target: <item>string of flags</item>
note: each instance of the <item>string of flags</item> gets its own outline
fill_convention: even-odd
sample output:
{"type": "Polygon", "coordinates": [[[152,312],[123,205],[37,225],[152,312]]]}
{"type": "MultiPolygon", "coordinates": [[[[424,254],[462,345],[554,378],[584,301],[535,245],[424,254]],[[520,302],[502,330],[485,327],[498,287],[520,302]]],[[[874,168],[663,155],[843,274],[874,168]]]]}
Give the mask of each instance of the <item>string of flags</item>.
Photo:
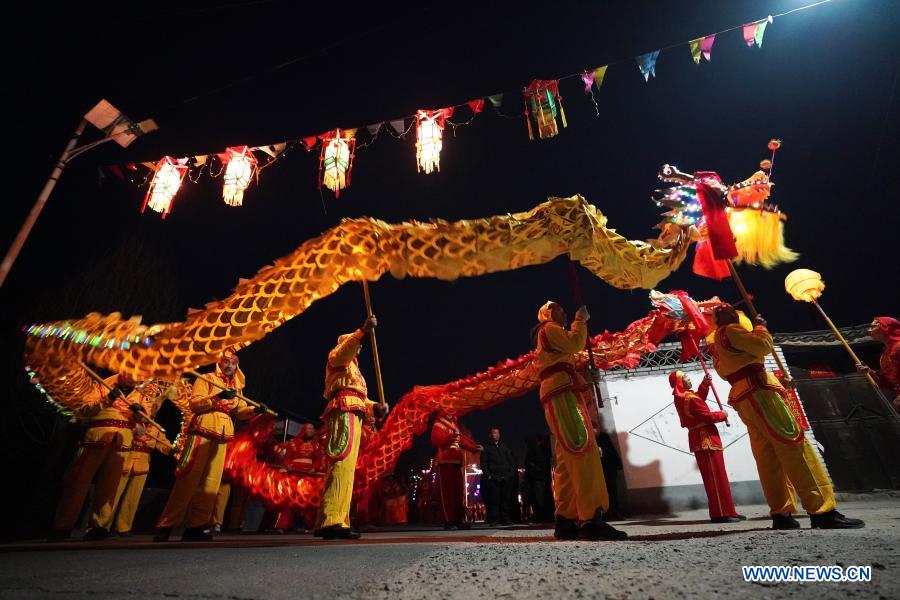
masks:
{"type": "MultiPolygon", "coordinates": [[[[395,138],[402,139],[415,127],[416,168],[419,173],[429,174],[440,170],[440,155],[443,148],[443,134],[448,124],[455,128],[466,125],[484,110],[486,100],[501,117],[513,118],[501,112],[506,94],[499,93],[467,101],[460,104],[434,110],[421,109],[411,116],[374,123],[363,128],[370,138],[366,143],[357,145],[360,128],[336,128],[322,134],[261,146],[239,146],[226,148],[225,152],[177,158],[167,155],[155,162],[109,166],[110,170],[121,179],[143,186],[149,182],[141,211],[149,208],[165,217],[170,213],[176,196],[186,177],[195,184],[205,171],[212,178],[223,176],[223,200],[229,206],[240,207],[250,184],[259,179],[260,171],[270,166],[299,143],[310,152],[319,147],[318,186],[328,188],[337,197],[349,186],[356,152],[370,145],[384,129],[395,138]],[[460,110],[469,112],[470,118],[463,123],[450,120],[460,110]],[[141,182],[139,176],[126,177],[126,172],[139,173],[139,165],[148,169],[141,182]]],[[[555,137],[568,126],[559,87],[561,81],[579,76],[595,106],[594,91],[600,91],[610,66],[629,62],[621,60],[551,80],[535,80],[522,90],[524,101],[524,117],[529,138],[542,140],[555,137]]],[[[634,58],[641,76],[647,81],[656,75],[656,64],[661,51],[687,45],[694,64],[700,64],[702,58],[711,62],[713,44],[721,34],[741,28],[746,45],[761,47],[767,27],[778,17],[829,2],[825,0],[813,4],[639,55],[634,58]]]]}

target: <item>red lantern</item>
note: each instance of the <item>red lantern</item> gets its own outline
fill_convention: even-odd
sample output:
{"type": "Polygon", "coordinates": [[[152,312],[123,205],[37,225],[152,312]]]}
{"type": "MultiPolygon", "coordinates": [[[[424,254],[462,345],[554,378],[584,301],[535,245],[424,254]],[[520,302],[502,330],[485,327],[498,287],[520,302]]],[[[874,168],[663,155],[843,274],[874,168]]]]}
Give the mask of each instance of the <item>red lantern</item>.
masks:
{"type": "Polygon", "coordinates": [[[155,173],[142,206],[142,211],[148,206],[153,210],[162,214],[164,219],[170,211],[172,203],[188,170],[185,159],[174,159],[166,155],[157,164],[155,173]]]}

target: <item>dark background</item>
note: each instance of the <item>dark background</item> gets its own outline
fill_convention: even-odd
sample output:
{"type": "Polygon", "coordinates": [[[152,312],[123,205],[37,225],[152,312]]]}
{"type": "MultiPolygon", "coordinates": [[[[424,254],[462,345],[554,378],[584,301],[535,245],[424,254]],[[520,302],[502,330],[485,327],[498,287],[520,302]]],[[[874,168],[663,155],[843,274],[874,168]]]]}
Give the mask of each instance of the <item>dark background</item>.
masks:
{"type": "MultiPolygon", "coordinates": [[[[22,370],[22,325],[115,310],[153,322],[182,321],[187,309],[227,295],[236,282],[346,217],[371,216],[388,220],[479,217],[529,209],[549,196],[583,195],[609,217],[609,225],[632,239],[650,238],[660,210],[648,200],[660,165],[669,161],[687,171],[716,170],[730,183],[754,173],[771,136],[785,141],[776,159],[774,200],[789,214],[787,244],[802,254],[799,262],[769,271],[744,267],[745,281],[774,331],[821,329],[825,326],[811,307],[794,303],[783,291],[783,276],[798,265],[821,271],[828,286],[822,303],[838,324],[858,324],[897,311],[897,156],[898,2],[839,0],[781,18],[768,27],[762,48],[747,48],[739,29],[718,36],[709,62],[694,65],[686,45],[660,53],[656,78],[645,83],[631,57],[810,3],[797,1],[683,2],[439,3],[370,3],[363,7],[267,1],[188,7],[174,5],[19,7],[8,21],[7,111],[6,194],[0,240],[10,243],[81,115],[103,97],[137,120],[153,117],[162,128],[126,149],[104,145],[69,164],[2,290],[3,472],[16,491],[4,499],[31,508],[12,528],[21,531],[39,526],[53,500],[67,428],[27,382],[22,370]],[[503,118],[488,107],[470,126],[446,130],[440,174],[416,174],[414,136],[398,141],[383,131],[375,143],[357,153],[350,187],[337,198],[317,190],[317,155],[297,146],[247,191],[243,208],[230,208],[221,201],[221,179],[185,182],[167,219],[139,210],[145,191],[111,176],[105,165],[222,151],[230,145],[257,145],[318,134],[332,128],[363,126],[504,91],[503,118]],[[577,76],[560,84],[569,125],[556,139],[529,143],[519,90],[535,78],[553,78],[621,60],[609,68],[595,108],[577,76]]],[[[443,384],[529,350],[528,332],[540,304],[551,297],[572,304],[565,258],[545,265],[453,282],[386,278],[372,286],[386,393],[392,403],[416,384],[443,384]]],[[[323,361],[337,334],[356,328],[364,318],[362,291],[348,285],[241,353],[251,395],[276,406],[314,417],[320,413],[323,361]]],[[[620,330],[649,310],[646,290],[619,291],[581,271],[593,330],[620,330]]],[[[546,428],[536,397],[528,396],[463,419],[481,439],[495,422],[520,455],[525,434],[546,428]]],[[[689,260],[659,288],[687,290],[696,297],[738,298],[733,284],[694,277],[689,260]]],[[[420,442],[404,464],[426,455],[427,445],[420,442]]],[[[369,352],[362,367],[374,384],[369,352]]],[[[161,415],[175,429],[176,410],[161,415]]],[[[454,121],[468,120],[463,108],[454,121]]]]}

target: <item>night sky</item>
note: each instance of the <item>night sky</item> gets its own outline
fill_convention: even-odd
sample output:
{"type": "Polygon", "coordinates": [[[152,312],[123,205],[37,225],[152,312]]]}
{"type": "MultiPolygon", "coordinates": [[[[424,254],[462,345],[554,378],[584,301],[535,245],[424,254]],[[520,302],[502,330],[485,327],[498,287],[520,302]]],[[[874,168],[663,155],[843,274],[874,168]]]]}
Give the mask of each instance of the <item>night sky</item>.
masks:
{"type": "MultiPolygon", "coordinates": [[[[104,97],[135,119],[154,118],[162,128],[125,149],[106,145],[71,162],[0,293],[8,413],[3,420],[4,458],[14,477],[38,467],[61,428],[22,375],[22,324],[80,316],[92,310],[143,315],[145,322],[181,321],[187,309],[228,295],[235,283],[346,217],[373,216],[387,221],[474,218],[530,209],[550,196],[581,194],[608,215],[609,225],[633,240],[653,237],[660,210],[649,200],[659,167],[668,161],[686,171],[714,170],[733,183],[754,173],[772,136],[785,141],[776,159],[773,198],[788,215],[787,244],[802,254],[799,262],[769,271],[744,267],[745,281],[774,332],[825,328],[814,309],[796,304],[783,292],[783,275],[799,266],[819,270],[828,286],[822,303],[839,325],[866,323],[875,315],[897,313],[896,259],[898,124],[896,99],[900,5],[890,0],[836,1],[778,19],[768,28],[762,48],[747,48],[738,29],[718,36],[709,62],[695,66],[686,45],[661,52],[655,78],[645,83],[631,57],[810,3],[802,1],[553,3],[540,10],[519,2],[369,4],[365,7],[270,1],[229,3],[215,10],[164,5],[20,9],[7,97],[18,106],[6,114],[15,131],[7,140],[7,194],[0,235],[6,250],[81,115],[104,97]],[[185,183],[168,218],[139,210],[145,191],[115,178],[104,166],[215,152],[234,145],[258,145],[376,123],[505,91],[503,118],[488,108],[468,126],[446,130],[439,174],[416,174],[414,136],[398,141],[386,133],[355,157],[351,187],[338,198],[317,188],[317,155],[297,146],[247,191],[243,208],[229,208],[221,200],[221,179],[185,183]],[[550,79],[624,59],[609,68],[595,108],[578,77],[560,84],[569,127],[553,140],[529,142],[519,90],[535,78],[550,79]]],[[[386,393],[392,403],[415,385],[448,382],[529,350],[528,332],[540,304],[553,297],[572,307],[566,260],[561,258],[546,265],[453,282],[389,278],[372,285],[386,393]]],[[[319,416],[324,358],[338,334],[357,328],[364,318],[362,290],[349,284],[241,353],[251,396],[302,415],[319,416]]],[[[619,330],[649,311],[646,290],[619,291],[581,270],[593,330],[619,330]]],[[[462,419],[482,439],[495,422],[519,453],[524,435],[545,428],[536,394],[462,419]]],[[[690,272],[690,259],[659,287],[737,300],[734,284],[701,279],[690,272]]],[[[360,361],[374,389],[369,349],[360,361]]]]}

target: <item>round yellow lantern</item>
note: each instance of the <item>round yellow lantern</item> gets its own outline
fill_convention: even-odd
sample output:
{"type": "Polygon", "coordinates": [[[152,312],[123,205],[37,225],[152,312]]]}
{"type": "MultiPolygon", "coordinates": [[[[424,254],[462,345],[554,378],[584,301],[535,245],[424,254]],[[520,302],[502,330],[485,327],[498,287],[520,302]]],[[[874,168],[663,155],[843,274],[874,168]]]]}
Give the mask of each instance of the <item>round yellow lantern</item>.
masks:
{"type": "Polygon", "coordinates": [[[785,279],[785,291],[792,296],[794,300],[808,302],[814,302],[820,298],[825,287],[825,285],[819,273],[808,269],[796,269],[787,275],[785,279]]]}

